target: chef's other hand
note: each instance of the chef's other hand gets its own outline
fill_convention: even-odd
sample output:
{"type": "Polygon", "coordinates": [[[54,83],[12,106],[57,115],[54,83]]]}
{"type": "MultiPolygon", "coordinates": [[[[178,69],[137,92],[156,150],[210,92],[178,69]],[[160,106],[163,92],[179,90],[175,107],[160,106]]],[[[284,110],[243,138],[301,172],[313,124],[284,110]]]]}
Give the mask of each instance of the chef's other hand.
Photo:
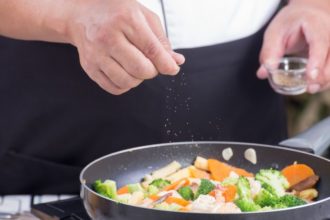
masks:
{"type": "Polygon", "coordinates": [[[257,76],[262,79],[267,78],[267,72],[263,66],[272,60],[276,60],[282,57],[286,54],[290,54],[307,55],[309,60],[307,66],[308,88],[308,93],[315,93],[330,88],[330,0],[291,0],[289,4],[280,11],[271,23],[266,32],[264,38],[263,46],[261,52],[260,58],[261,66],[257,73],[257,76]]]}
{"type": "Polygon", "coordinates": [[[155,14],[134,0],[89,0],[87,1],[80,1],[72,15],[68,30],[71,41],[71,43],[77,47],[79,53],[81,65],[88,75],[93,80],[102,88],[110,93],[117,95],[121,94],[139,85],[143,80],[153,78],[159,73],[171,75],[176,75],[179,71],[179,67],[184,61],[184,57],[180,54],[176,53],[171,49],[170,44],[163,30],[159,17],[155,14]]]}

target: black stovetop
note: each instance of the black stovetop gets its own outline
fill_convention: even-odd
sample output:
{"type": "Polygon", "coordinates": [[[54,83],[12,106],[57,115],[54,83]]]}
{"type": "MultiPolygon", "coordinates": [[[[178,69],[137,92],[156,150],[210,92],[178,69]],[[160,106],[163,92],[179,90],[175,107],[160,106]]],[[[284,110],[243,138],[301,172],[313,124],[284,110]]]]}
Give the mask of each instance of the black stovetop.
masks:
{"type": "Polygon", "coordinates": [[[83,204],[82,200],[78,197],[69,199],[53,202],[34,205],[32,207],[32,213],[38,217],[43,220],[90,220],[90,219],[85,210],[83,206],[83,204]]]}

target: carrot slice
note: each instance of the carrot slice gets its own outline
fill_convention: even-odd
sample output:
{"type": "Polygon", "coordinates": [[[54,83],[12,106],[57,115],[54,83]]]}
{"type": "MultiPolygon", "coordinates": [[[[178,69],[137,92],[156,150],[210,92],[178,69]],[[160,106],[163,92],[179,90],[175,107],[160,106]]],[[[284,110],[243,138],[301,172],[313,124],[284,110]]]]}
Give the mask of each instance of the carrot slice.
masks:
{"type": "Polygon", "coordinates": [[[123,187],[118,190],[117,193],[119,195],[125,194],[129,193],[129,189],[127,185],[123,187]]]}
{"type": "Polygon", "coordinates": [[[190,169],[192,177],[194,178],[205,179],[210,179],[210,174],[207,172],[199,169],[193,168],[191,169],[190,169]]]}
{"type": "Polygon", "coordinates": [[[167,202],[169,204],[175,203],[177,204],[185,207],[185,206],[189,205],[189,202],[183,199],[174,197],[169,197],[164,201],[167,202]]]}
{"type": "Polygon", "coordinates": [[[239,176],[252,177],[254,176],[254,174],[246,171],[247,170],[245,170],[241,168],[232,167],[234,172],[238,174],[239,176]]]}
{"type": "Polygon", "coordinates": [[[291,186],[292,186],[298,183],[315,174],[312,168],[304,164],[294,164],[286,167],[282,170],[282,174],[286,177],[290,185],[291,186]]]}
{"type": "Polygon", "coordinates": [[[149,198],[150,199],[154,201],[158,201],[156,200],[160,199],[160,196],[154,195],[150,195],[149,198]]]}
{"type": "Polygon", "coordinates": [[[218,181],[222,181],[227,177],[228,177],[231,171],[231,167],[228,165],[217,160],[213,159],[209,159],[208,162],[209,169],[211,173],[211,178],[218,181]]]}
{"type": "Polygon", "coordinates": [[[189,184],[189,179],[187,178],[183,179],[182,179],[175,182],[165,187],[164,187],[163,191],[168,191],[176,189],[177,187],[181,185],[182,186],[190,185],[189,184]]]}
{"type": "Polygon", "coordinates": [[[210,196],[215,197],[216,195],[216,194],[215,190],[212,190],[209,194],[210,196]]]}
{"type": "Polygon", "coordinates": [[[221,162],[218,160],[213,159],[209,159],[208,162],[209,169],[211,173],[211,178],[218,181],[222,181],[229,176],[232,171],[236,173],[241,176],[252,177],[253,177],[253,174],[245,170],[240,168],[234,167],[226,163],[221,162]]]}
{"type": "Polygon", "coordinates": [[[229,187],[228,185],[223,193],[224,199],[225,197],[225,202],[231,202],[235,200],[235,198],[237,191],[237,187],[234,185],[229,185],[229,187]]]}

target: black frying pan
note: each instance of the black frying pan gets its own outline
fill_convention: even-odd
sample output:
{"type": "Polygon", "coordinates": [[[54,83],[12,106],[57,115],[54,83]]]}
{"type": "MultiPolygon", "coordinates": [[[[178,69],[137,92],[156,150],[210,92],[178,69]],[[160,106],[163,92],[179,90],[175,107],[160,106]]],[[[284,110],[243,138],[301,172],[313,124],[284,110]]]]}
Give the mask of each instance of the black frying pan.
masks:
{"type": "MultiPolygon", "coordinates": [[[[184,143],[174,143],[154,145],[136,148],[115,153],[105,156],[89,164],[82,172],[80,178],[82,185],[81,192],[81,196],[84,201],[85,208],[93,219],[140,220],[204,220],[240,220],[244,219],[249,220],[296,220],[310,219],[330,220],[330,161],[324,158],[308,153],[281,147],[256,144],[225,142],[186,142],[184,143]],[[99,195],[93,191],[90,187],[93,182],[98,179],[112,179],[116,181],[119,186],[140,181],[143,176],[158,168],[162,167],[175,160],[187,166],[193,163],[197,155],[207,158],[215,158],[223,160],[222,156],[222,150],[230,146],[234,152],[234,156],[228,163],[239,167],[243,167],[249,171],[256,172],[261,168],[274,168],[281,169],[297,160],[300,163],[305,163],[312,167],[321,178],[321,180],[318,185],[319,195],[318,201],[304,206],[288,209],[265,212],[257,212],[234,214],[205,214],[187,213],[164,211],[143,208],[117,203],[99,195]],[[258,158],[258,162],[256,166],[244,159],[244,151],[251,147],[256,150],[258,158]]],[[[290,145],[299,146],[320,153],[325,150],[326,146],[330,146],[330,117],[314,128],[295,138],[282,142],[281,145],[290,145]],[[309,144],[308,140],[312,140],[315,145],[309,144]]]]}

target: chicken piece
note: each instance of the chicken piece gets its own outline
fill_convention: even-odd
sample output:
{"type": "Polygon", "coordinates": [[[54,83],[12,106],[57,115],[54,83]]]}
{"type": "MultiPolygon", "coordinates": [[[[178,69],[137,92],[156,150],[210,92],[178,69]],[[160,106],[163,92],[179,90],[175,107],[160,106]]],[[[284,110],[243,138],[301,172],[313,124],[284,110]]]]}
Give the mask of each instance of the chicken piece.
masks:
{"type": "Polygon", "coordinates": [[[241,211],[234,203],[230,202],[228,203],[224,203],[219,206],[216,211],[216,213],[241,213],[241,211]]]}

